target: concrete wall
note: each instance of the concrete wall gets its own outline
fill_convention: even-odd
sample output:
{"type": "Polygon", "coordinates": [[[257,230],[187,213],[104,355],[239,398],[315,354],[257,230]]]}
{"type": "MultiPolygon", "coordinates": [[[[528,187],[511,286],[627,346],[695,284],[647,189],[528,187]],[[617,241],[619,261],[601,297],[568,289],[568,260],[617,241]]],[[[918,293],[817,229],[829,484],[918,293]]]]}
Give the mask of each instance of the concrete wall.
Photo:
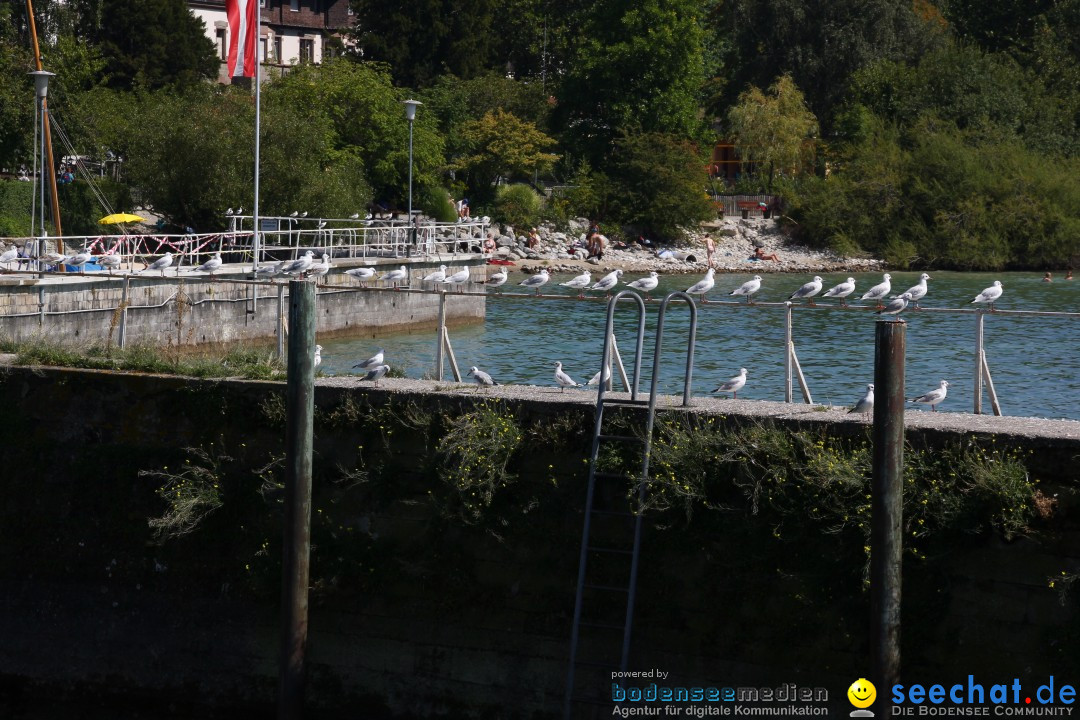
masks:
{"type": "MultiPolygon", "coordinates": [[[[213,282],[204,276],[182,277],[178,280],[143,277],[131,279],[126,324],[126,344],[195,345],[275,339],[279,321],[278,287],[260,285],[256,304],[251,301],[252,288],[246,284],[213,282]]],[[[75,343],[118,343],[122,315],[116,310],[121,302],[123,280],[98,277],[8,281],[0,284],[0,338],[21,341],[42,337],[75,343]]],[[[437,325],[439,299],[437,295],[360,288],[349,276],[339,273],[326,276],[318,293],[318,333],[348,335],[372,330],[421,329],[437,325]]],[[[446,296],[446,317],[449,325],[484,321],[486,302],[481,296],[446,296]]],[[[414,274],[424,274],[433,264],[414,264],[409,267],[414,274]]],[[[470,285],[465,290],[483,290],[483,285],[470,285]]],[[[285,285],[285,315],[287,319],[287,281],[285,285]]]]}
{"type": "MultiPolygon", "coordinates": [[[[282,448],[281,384],[7,367],[0,375],[0,468],[0,638],[0,714],[15,701],[78,698],[85,718],[88,698],[141,697],[186,717],[211,717],[197,702],[230,709],[228,718],[269,716],[275,698],[281,539],[280,492],[273,469],[282,448]],[[224,503],[189,536],[157,546],[146,523],[164,507],[155,480],[139,470],[184,470],[187,446],[209,449],[217,460],[224,503]]],[[[586,393],[481,393],[454,384],[399,380],[379,390],[350,379],[330,378],[317,385],[309,698],[319,717],[558,717],[561,704],[581,526],[591,395],[586,393]],[[464,512],[469,496],[438,479],[440,424],[493,401],[518,422],[528,440],[513,466],[515,477],[476,518],[464,512]],[[407,420],[425,413],[443,414],[428,430],[407,420]]],[[[683,517],[679,512],[646,524],[632,669],[662,668],[677,685],[760,685],[787,682],[828,689],[833,712],[850,711],[843,693],[852,680],[868,673],[868,596],[862,581],[862,538],[805,529],[794,518],[780,527],[730,506],[683,517]]],[[[1080,621],[1075,595],[1062,598],[1047,580],[1080,571],[1076,476],[1044,477],[1044,491],[1059,495],[1059,513],[1033,536],[1008,543],[993,533],[962,531],[922,548],[926,558],[904,558],[904,674],[908,682],[952,682],[971,673],[986,684],[1018,677],[1025,688],[1080,672],[1075,650],[1080,621]]],[[[1037,445],[1040,455],[1075,456],[1080,439],[1058,436],[1037,445]]],[[[923,428],[926,442],[971,441],[971,432],[923,428]]],[[[719,422],[746,421],[736,413],[701,407],[719,422]]],[[[789,423],[823,423],[814,413],[789,423]]]]}

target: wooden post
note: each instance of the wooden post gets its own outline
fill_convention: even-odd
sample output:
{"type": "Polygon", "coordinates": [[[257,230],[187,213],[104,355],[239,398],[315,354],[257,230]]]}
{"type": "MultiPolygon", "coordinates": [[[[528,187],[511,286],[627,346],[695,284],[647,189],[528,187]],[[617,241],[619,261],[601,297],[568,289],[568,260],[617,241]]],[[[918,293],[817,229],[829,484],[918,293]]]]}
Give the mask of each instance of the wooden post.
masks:
{"type": "Polygon", "coordinates": [[[313,431],[315,330],[316,326],[315,287],[314,282],[290,280],[290,325],[286,399],[286,445],[281,644],[278,720],[300,720],[303,714],[306,672],[306,647],[308,624],[308,602],[313,431]]]}
{"type": "Polygon", "coordinates": [[[903,480],[904,418],[904,395],[906,323],[880,321],[876,323],[875,394],[873,437],[873,467],[871,511],[871,561],[870,565],[872,682],[880,689],[876,705],[881,717],[887,717],[889,710],[887,689],[899,681],[900,663],[900,627],[903,480]]]}

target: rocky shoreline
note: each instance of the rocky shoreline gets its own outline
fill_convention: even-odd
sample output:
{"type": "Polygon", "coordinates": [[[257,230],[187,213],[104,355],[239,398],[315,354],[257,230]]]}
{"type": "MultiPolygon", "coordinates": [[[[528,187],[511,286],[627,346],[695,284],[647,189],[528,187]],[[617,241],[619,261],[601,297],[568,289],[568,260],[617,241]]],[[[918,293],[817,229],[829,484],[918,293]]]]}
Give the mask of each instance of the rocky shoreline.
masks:
{"type": "Polygon", "coordinates": [[[711,235],[715,245],[713,267],[720,273],[869,272],[883,270],[884,262],[878,259],[847,257],[791,243],[775,220],[760,218],[726,218],[704,226],[677,246],[668,245],[661,248],[671,255],[658,258],[658,245],[635,243],[620,249],[608,241],[602,259],[588,258],[582,247],[573,256],[567,251],[575,239],[583,243],[588,225],[585,219],[570,221],[571,232],[560,232],[549,226],[538,226],[539,242],[534,249],[526,246],[526,235],[510,227],[493,225],[489,232],[498,246],[493,257],[513,261],[522,272],[538,272],[542,267],[553,273],[579,272],[585,269],[602,272],[618,269],[633,273],[645,273],[654,270],[662,274],[703,273],[707,268],[704,236],[711,235]],[[767,254],[777,254],[779,261],[748,259],[759,246],[767,254]]]}

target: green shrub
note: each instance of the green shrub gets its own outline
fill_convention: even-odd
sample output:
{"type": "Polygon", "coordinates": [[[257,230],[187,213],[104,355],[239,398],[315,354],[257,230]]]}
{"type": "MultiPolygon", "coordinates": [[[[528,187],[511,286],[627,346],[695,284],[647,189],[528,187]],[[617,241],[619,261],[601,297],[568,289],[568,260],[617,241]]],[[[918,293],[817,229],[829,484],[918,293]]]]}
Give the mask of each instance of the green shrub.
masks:
{"type": "Polygon", "coordinates": [[[36,184],[32,182],[8,181],[0,181],[0,237],[24,237],[30,235],[30,218],[32,198],[36,189],[36,184]]]}
{"type": "Polygon", "coordinates": [[[525,228],[536,225],[539,220],[542,206],[542,200],[538,193],[529,186],[524,184],[514,184],[500,188],[495,205],[495,218],[516,228],[525,228]]]}
{"type": "Polygon", "coordinates": [[[420,206],[424,213],[440,222],[454,222],[457,217],[457,210],[451,202],[449,192],[444,188],[436,186],[422,188],[420,194],[420,206]]]}

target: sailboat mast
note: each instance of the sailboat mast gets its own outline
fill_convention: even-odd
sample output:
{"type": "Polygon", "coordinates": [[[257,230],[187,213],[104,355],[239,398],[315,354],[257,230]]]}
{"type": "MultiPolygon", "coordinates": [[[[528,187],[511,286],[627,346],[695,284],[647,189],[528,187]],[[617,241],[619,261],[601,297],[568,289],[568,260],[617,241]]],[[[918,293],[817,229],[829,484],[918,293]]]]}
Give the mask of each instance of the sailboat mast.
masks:
{"type": "MultiPolygon", "coordinates": [[[[56,177],[56,165],[54,160],[49,118],[47,110],[47,98],[42,98],[42,131],[44,135],[51,192],[53,222],[55,235],[58,244],[57,252],[64,253],[56,177]]],[[[34,58],[37,72],[43,70],[39,44],[36,31],[36,23],[31,0],[26,0],[30,34],[32,41],[34,58]]],[[[60,265],[61,272],[64,266],[60,265]]]]}

